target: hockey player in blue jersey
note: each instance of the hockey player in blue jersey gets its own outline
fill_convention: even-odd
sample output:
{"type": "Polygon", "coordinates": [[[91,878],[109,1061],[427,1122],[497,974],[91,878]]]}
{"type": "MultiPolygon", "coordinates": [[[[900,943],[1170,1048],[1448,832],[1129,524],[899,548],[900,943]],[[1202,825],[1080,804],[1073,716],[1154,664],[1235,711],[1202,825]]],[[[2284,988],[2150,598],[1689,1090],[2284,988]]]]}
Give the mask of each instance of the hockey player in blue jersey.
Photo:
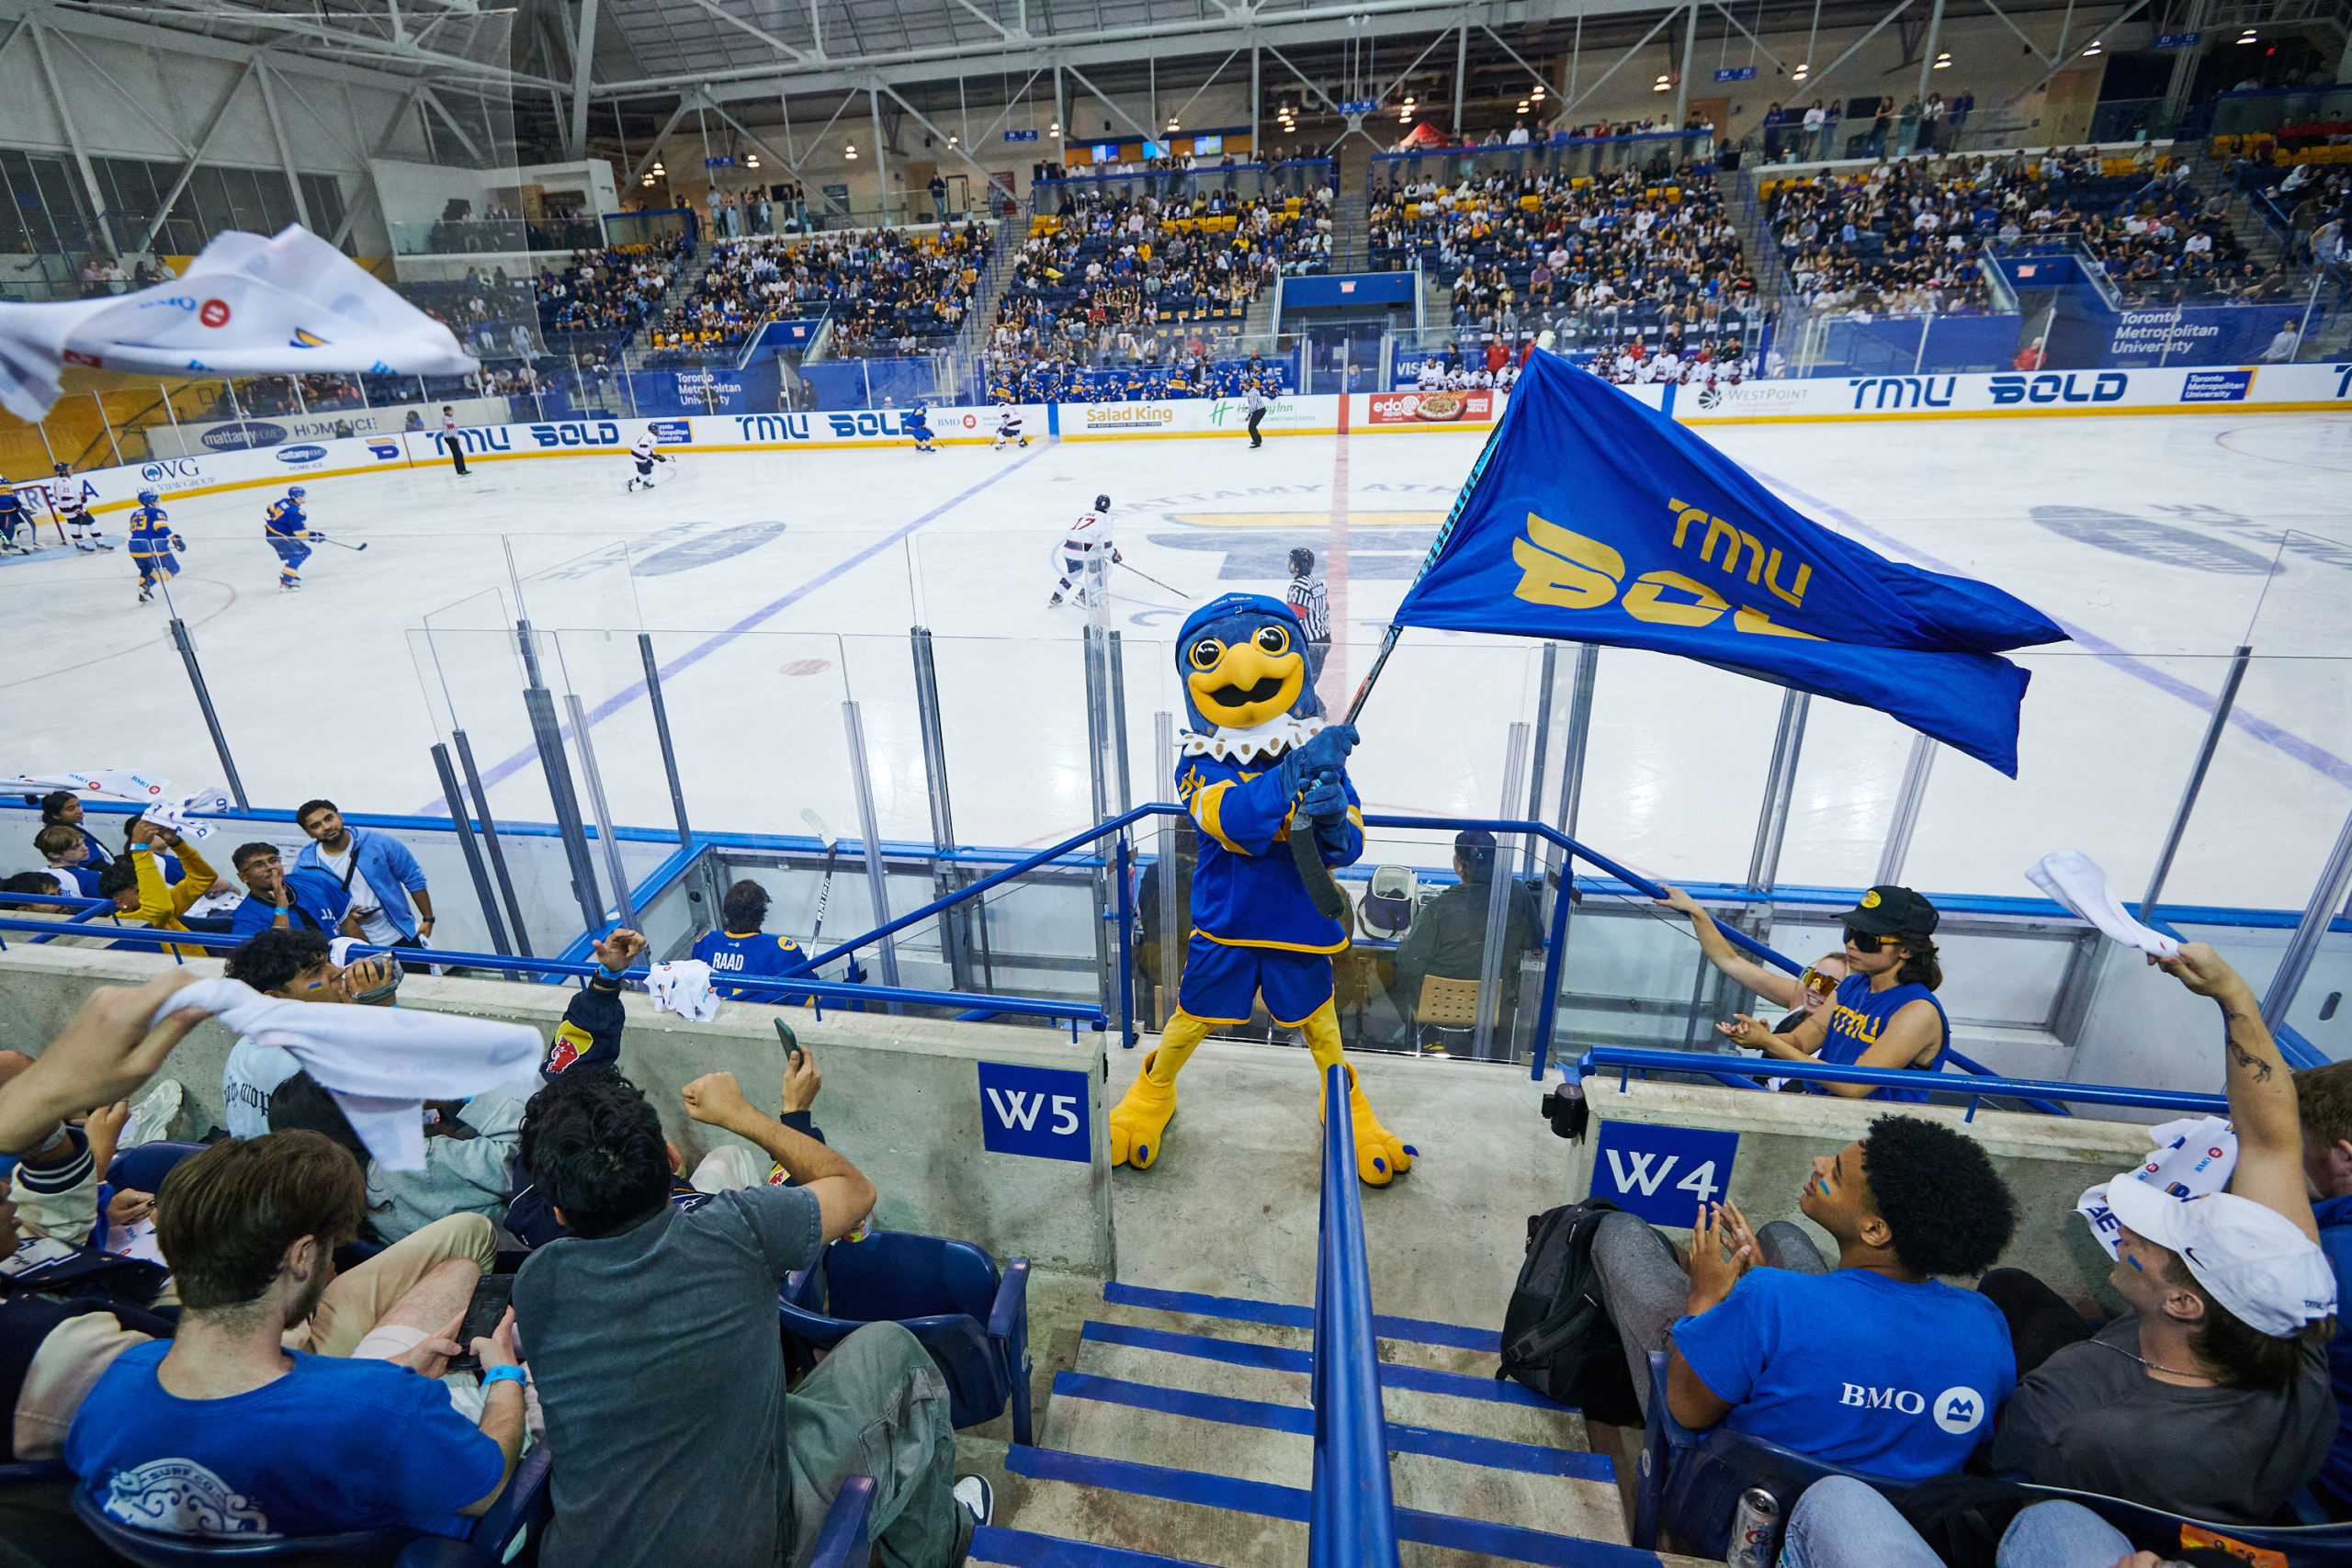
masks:
{"type": "Polygon", "coordinates": [[[299,570],[313,552],[306,541],[314,536],[308,525],[303,505],[306,491],[299,485],[290,488],[286,497],[271,504],[266,514],[265,534],[267,540],[281,560],[280,591],[289,591],[300,588],[299,570]]]}
{"type": "Polygon", "coordinates": [[[17,542],[17,536],[19,525],[30,522],[33,515],[23,500],[5,479],[0,479],[0,554],[30,554],[30,549],[17,542]]]}
{"type": "Polygon", "coordinates": [[[808,954],[790,938],[770,935],[761,931],[770,901],[765,888],[748,878],[730,885],[721,900],[722,929],[705,933],[695,943],[690,956],[710,965],[714,987],[722,995],[780,1006],[807,1005],[810,999],[807,993],[750,992],[724,984],[729,976],[792,977],[815,975],[808,954]]]}
{"type": "MultiPolygon", "coordinates": [[[[1189,945],[1175,1012],[1133,1084],[1109,1115],[1111,1162],[1141,1169],[1154,1164],[1177,1106],[1175,1077],[1213,1025],[1246,1023],[1259,996],[1276,1022],[1300,1029],[1317,1069],[1343,1065],[1330,956],[1350,944],[1342,923],[1319,912],[1306,879],[1304,856],[1320,856],[1317,876],[1361,858],[1364,846],[1360,801],[1343,764],[1358,736],[1352,726],[1327,724],[1311,680],[1306,638],[1289,605],[1262,595],[1228,593],[1189,615],[1175,646],[1191,725],[1180,739],[1175,785],[1199,831],[1198,859],[1192,884],[1189,945]],[[1311,846],[1289,841],[1295,816],[1311,826],[1311,846]]],[[[1368,1185],[1384,1186],[1413,1164],[1416,1151],[1391,1134],[1375,1117],[1350,1066],[1350,1106],[1358,1175],[1368,1185]]]]}
{"type": "Polygon", "coordinates": [[[138,505],[130,515],[129,547],[130,558],[139,567],[141,581],[139,604],[151,603],[156,584],[177,575],[180,569],[175,552],[187,548],[185,540],[169,526],[166,513],[160,508],[158,493],[151,488],[138,491],[138,505]]]}
{"type": "Polygon", "coordinates": [[[902,430],[913,438],[915,450],[919,452],[936,452],[933,434],[927,423],[927,409],[919,401],[907,411],[901,418],[902,430]]]}

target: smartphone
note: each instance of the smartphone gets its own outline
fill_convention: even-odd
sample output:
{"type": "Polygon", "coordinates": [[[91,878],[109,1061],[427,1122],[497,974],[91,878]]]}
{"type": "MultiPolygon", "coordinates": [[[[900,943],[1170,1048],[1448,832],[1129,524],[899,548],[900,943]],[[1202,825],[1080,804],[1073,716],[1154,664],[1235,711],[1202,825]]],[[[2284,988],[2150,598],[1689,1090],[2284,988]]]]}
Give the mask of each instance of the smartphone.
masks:
{"type": "Polygon", "coordinates": [[[479,1278],[463,1322],[455,1337],[463,1349],[447,1364],[452,1371],[480,1371],[481,1363],[469,1348],[474,1339],[492,1336],[507,1312],[516,1275],[491,1274],[479,1278]]]}

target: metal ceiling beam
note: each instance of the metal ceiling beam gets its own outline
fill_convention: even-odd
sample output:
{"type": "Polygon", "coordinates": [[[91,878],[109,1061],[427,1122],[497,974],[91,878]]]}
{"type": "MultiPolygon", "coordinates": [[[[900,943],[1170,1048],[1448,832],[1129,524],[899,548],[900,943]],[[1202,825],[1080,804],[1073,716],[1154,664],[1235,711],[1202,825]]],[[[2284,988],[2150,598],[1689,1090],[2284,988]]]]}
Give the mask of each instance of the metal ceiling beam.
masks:
{"type": "Polygon", "coordinates": [[[1817,92],[1820,84],[1862,48],[1891,22],[1908,9],[1914,0],[1898,0],[1897,4],[1886,13],[1867,31],[1821,72],[1811,75],[1806,85],[1807,90],[1817,92]]]}
{"type": "Polygon", "coordinates": [[[755,25],[734,16],[713,0],[692,0],[693,4],[719,20],[744,32],[764,43],[789,60],[797,62],[806,61],[808,57],[804,51],[779,39],[755,25]]]}
{"type": "MultiPolygon", "coordinates": [[[[1154,130],[1144,127],[1078,70],[1076,66],[1065,63],[1067,73],[1091,93],[1114,114],[1147,141],[1157,139],[1159,133],[1154,130]]],[[[1073,121],[1075,117],[1075,105],[1073,101],[1071,111],[1073,121]]],[[[1066,130],[1075,128],[1066,125],[1066,130]]]]}
{"type": "Polygon", "coordinates": [[[1564,101],[1557,115],[1551,123],[1564,126],[1576,107],[1589,98],[1625,64],[1630,62],[1679,12],[1671,8],[1661,15],[1646,32],[1617,58],[1609,68],[1574,97],[1564,101]]]}
{"type": "MultiPolygon", "coordinates": [[[[387,246],[391,246],[390,220],[384,211],[380,190],[374,171],[374,162],[390,151],[408,116],[417,109],[424,88],[420,85],[411,90],[390,120],[369,156],[362,162],[362,174],[369,193],[375,198],[379,218],[384,221],[387,246]]],[[[359,204],[354,201],[346,207],[342,220],[329,243],[340,249],[358,216],[359,204]]]]}
{"type": "Polygon", "coordinates": [[[985,186],[992,177],[992,172],[978,163],[956,141],[932,122],[888,84],[878,84],[880,91],[889,96],[937,141],[945,144],[946,150],[958,157],[978,174],[985,186]]]}
{"type": "Polygon", "coordinates": [[[129,91],[97,62],[70,34],[57,33],[58,40],[78,56],[88,70],[109,87],[143,120],[165,139],[179,155],[185,157],[189,150],[187,143],[176,130],[158,120],[141,101],[138,96],[129,91]]]}
{"type": "Polygon", "coordinates": [[[102,216],[108,207],[68,102],[60,86],[40,19],[28,17],[38,64],[89,197],[93,220],[110,255],[119,258],[121,253],[102,216]]]}
{"type": "Polygon", "coordinates": [[[1984,0],[1987,9],[2015,33],[2038,60],[2046,66],[2054,63],[2054,54],[2045,51],[2005,12],[1991,0],[1984,0]]]}
{"type": "Polygon", "coordinates": [[[229,111],[261,58],[256,54],[245,62],[207,119],[193,146],[189,150],[168,194],[163,198],[141,240],[139,249],[152,250],[156,236],[188,184],[213,139],[225,121],[229,111]]]}
{"type": "Polygon", "coordinates": [[[437,114],[470,155],[479,162],[482,156],[481,149],[477,147],[471,136],[439,98],[429,85],[423,93],[424,102],[437,114]]]}
{"type": "Polygon", "coordinates": [[[645,154],[631,171],[626,183],[628,187],[636,187],[647,171],[660,157],[662,147],[679,122],[698,100],[683,96],[661,130],[653,138],[645,154]]]}
{"type": "Polygon", "coordinates": [[[1721,0],[1712,0],[1715,7],[1736,29],[1747,39],[1755,50],[1781,70],[1787,71],[1787,65],[1765,45],[1759,38],[1744,25],[1721,0]]]}
{"type": "Polygon", "coordinates": [[[738,133],[797,175],[798,171],[797,163],[787,155],[778,153],[775,148],[717,104],[704,100],[703,106],[738,133]]]}
{"type": "Polygon", "coordinates": [[[313,228],[295,164],[292,147],[288,138],[272,85],[269,69],[266,62],[257,62],[255,75],[273,143],[277,151],[281,170],[288,183],[298,220],[306,231],[313,228]]]}
{"type": "Polygon", "coordinates": [[[295,14],[257,10],[213,0],[143,0],[140,21],[150,27],[164,25],[155,18],[158,13],[211,24],[222,23],[311,39],[348,55],[362,55],[385,63],[399,63],[424,72],[447,72],[548,89],[560,89],[563,84],[478,61],[423,48],[420,41],[431,28],[409,36],[405,42],[348,28],[332,28],[295,14]]]}
{"type": "Polygon", "coordinates": [[[971,14],[992,30],[1001,39],[1011,41],[1026,39],[1027,36],[1024,32],[1008,28],[983,11],[970,0],[955,0],[955,4],[971,14]]]}
{"type": "MultiPolygon", "coordinates": [[[[1136,45],[1161,39],[1180,41],[1188,58],[1212,57],[1254,43],[1279,48],[1328,44],[1345,17],[1362,17],[1358,37],[1447,32],[1460,25],[1460,5],[1431,0],[1323,0],[1297,10],[1276,13],[1233,10],[1233,21],[1204,24],[1188,16],[1126,27],[1028,34],[1025,41],[978,46],[949,44],[908,51],[811,59],[798,71],[755,64],[718,72],[689,71],[600,85],[592,91],[596,97],[639,96],[704,85],[724,98],[772,97],[780,93],[862,90],[876,72],[898,85],[1053,67],[1130,64],[1138,57],[1136,45]]],[[[1555,0],[1495,0],[1486,8],[1492,25],[1508,28],[1548,21],[1555,0]]],[[[1657,0],[1588,0],[1582,14],[1589,17],[1657,10],[1657,0]]]]}
{"type": "MultiPolygon", "coordinates": [[[[569,157],[576,161],[586,156],[587,118],[598,15],[598,0],[581,0],[581,15],[576,36],[568,36],[573,68],[569,134],[566,144],[569,157]]],[[[563,0],[553,0],[559,14],[564,16],[563,0]]]]}

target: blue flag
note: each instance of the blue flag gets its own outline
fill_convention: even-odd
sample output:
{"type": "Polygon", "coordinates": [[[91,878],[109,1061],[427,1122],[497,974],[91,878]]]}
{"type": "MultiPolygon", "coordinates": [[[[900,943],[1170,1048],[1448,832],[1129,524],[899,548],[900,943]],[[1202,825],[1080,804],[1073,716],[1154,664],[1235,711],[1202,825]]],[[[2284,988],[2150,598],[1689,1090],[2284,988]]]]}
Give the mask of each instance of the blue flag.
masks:
{"type": "Polygon", "coordinates": [[[1996,651],[2065,639],[2064,631],[2026,603],[1986,584],[1894,563],[1803,516],[1697,435],[1555,355],[1532,355],[1494,436],[1423,572],[1396,614],[1396,625],[1555,638],[1681,654],[1741,674],[1880,710],[2015,777],[2019,709],[2030,674],[1996,651]]]}

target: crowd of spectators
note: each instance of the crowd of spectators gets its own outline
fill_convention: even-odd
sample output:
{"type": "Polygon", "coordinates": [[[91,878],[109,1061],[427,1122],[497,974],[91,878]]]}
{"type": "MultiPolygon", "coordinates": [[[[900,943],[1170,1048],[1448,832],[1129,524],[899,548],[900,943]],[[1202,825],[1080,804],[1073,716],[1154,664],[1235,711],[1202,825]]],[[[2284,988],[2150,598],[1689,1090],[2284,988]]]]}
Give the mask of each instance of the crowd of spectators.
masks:
{"type": "Polygon", "coordinates": [[[2244,251],[2227,217],[2228,198],[2199,194],[2183,162],[2161,167],[2155,152],[2144,147],[2132,159],[2105,159],[2094,149],[1882,160],[1866,171],[1764,184],[1767,219],[1795,295],[1815,310],[1876,316],[1982,311],[1990,306],[1981,257],[1987,247],[2012,253],[2080,246],[2132,305],[2264,299],[2277,286],[2244,251]]]}
{"type": "MultiPolygon", "coordinates": [[[[143,986],[98,989],[38,1058],[0,1052],[0,1247],[17,1256],[0,1288],[0,1464],[62,1461],[121,1527],[214,1539],[388,1529],[453,1537],[494,1505],[536,1445],[555,1455],[542,1563],[741,1565],[800,1561],[844,1476],[877,1477],[871,1525],[882,1562],[956,1564],[990,1506],[985,1483],[956,1476],[948,1388],[918,1340],[894,1323],[866,1325],[794,1382],[778,1342],[777,1285],[868,1220],[876,1189],[812,1121],[822,1077],[791,1035],[772,1100],[716,1071],[653,1099],[625,1076],[623,988],[649,953],[638,932],[609,932],[552,1033],[398,1002],[400,945],[431,934],[431,898],[397,843],[315,800],[296,814],[309,843],[289,870],[277,845],[247,843],[229,857],[244,886],[222,986],[173,964],[143,986]],[[270,1037],[241,1037],[221,1072],[227,1120],[149,1191],[107,1187],[114,1155],[171,1136],[195,1097],[155,1077],[196,1023],[266,998],[270,1037]],[[401,1108],[343,1100],[320,1080],[338,1056],[399,1049],[425,1097],[452,1063],[494,1053],[517,1077],[401,1108]],[[665,1110],[713,1147],[692,1165],[665,1134],[665,1110]],[[334,942],[354,933],[386,953],[347,963],[334,942]]],[[[1584,1359],[1594,1450],[1620,1453],[1654,1397],[1686,1428],[1742,1432],[1902,1488],[1961,1475],[1995,1564],[2126,1562],[2134,1543],[2083,1504],[2109,1498],[2223,1529],[2275,1523],[2301,1506],[2352,1519],[2352,1356],[2337,1312],[2352,1263],[2352,1062],[2290,1071],[2247,982],[2202,942],[2153,961],[2221,1015],[2213,1052],[2229,1111],[2187,1133],[2208,1159],[2145,1180],[2138,1159],[2084,1199],[2116,1311],[2095,1310],[2016,1264],[2068,1256],[2075,1212],[2029,1212],[1970,1123],[1923,1111],[1951,1049],[1934,904],[1888,885],[1841,914],[1844,943],[1795,976],[1750,963],[1695,899],[1669,887],[1661,902],[1690,922],[1706,960],[1787,1016],[1719,1025],[1733,1044],[1780,1060],[1860,1067],[1900,1081],[1815,1082],[1812,1091],[1884,1103],[1854,1138],[1818,1149],[1792,1217],[1753,1223],[1737,1203],[1700,1198],[1686,1247],[1628,1213],[1606,1212],[1585,1235],[1595,1300],[1624,1353],[1584,1359]],[[2037,1558],[2025,1543],[2054,1531],[2075,1544],[2037,1558]],[[2042,1502],[2003,1480],[2077,1495],[2042,1502]]],[[[1412,909],[1394,950],[1395,992],[1477,972],[1501,860],[1491,834],[1456,839],[1453,887],[1412,909]]],[[[1938,1560],[1871,1488],[1822,1482],[1792,1501],[1787,1563],[1930,1568],[1938,1560]]],[[[119,849],[61,791],[35,843],[60,886],[132,859],[141,894],[213,878],[191,844],[139,815],[119,849]]],[[[738,981],[808,973],[793,943],[763,933],[763,890],[739,882],[700,952],[744,953],[738,981]]],[[[62,1503],[0,1494],[13,1542],[79,1529],[62,1503]]],[[[1514,954],[1537,943],[1540,906],[1515,878],[1501,906],[1514,954]]],[[[1521,1259],[1491,1259],[1498,1303],[1521,1259]]],[[[1318,587],[1295,551],[1293,599],[1318,587]]]]}
{"type": "Polygon", "coordinates": [[[989,258],[990,238],[977,223],[923,232],[902,229],[864,230],[791,240],[765,239],[718,243],[694,291],[650,330],[648,346],[653,355],[680,357],[738,347],[763,319],[775,314],[833,312],[832,351],[842,356],[940,353],[962,331],[989,258]]]}
{"type": "Polygon", "coordinates": [[[1087,188],[1065,190],[1053,215],[1039,215],[1013,260],[983,357],[984,379],[991,387],[1062,388],[1084,398],[1217,395],[1242,367],[1232,351],[1253,301],[1280,276],[1327,272],[1332,238],[1333,191],[1327,186],[1272,203],[1213,188],[1165,198],[1087,188]]]}
{"type": "Polygon", "coordinates": [[[1688,164],[1661,174],[1652,166],[1587,177],[1497,175],[1449,187],[1425,178],[1377,190],[1368,214],[1374,265],[1406,266],[1415,258],[1451,293],[1453,323],[1509,336],[1549,331],[1563,349],[1641,336],[1676,345],[1746,335],[1762,318],[1738,231],[1727,217],[1713,180],[1688,164]]]}
{"type": "Polygon", "coordinates": [[[550,351],[597,357],[616,352],[662,305],[678,272],[690,262],[695,251],[692,239],[683,237],[670,242],[575,253],[562,274],[547,267],[540,273],[537,292],[541,328],[550,351]]]}

